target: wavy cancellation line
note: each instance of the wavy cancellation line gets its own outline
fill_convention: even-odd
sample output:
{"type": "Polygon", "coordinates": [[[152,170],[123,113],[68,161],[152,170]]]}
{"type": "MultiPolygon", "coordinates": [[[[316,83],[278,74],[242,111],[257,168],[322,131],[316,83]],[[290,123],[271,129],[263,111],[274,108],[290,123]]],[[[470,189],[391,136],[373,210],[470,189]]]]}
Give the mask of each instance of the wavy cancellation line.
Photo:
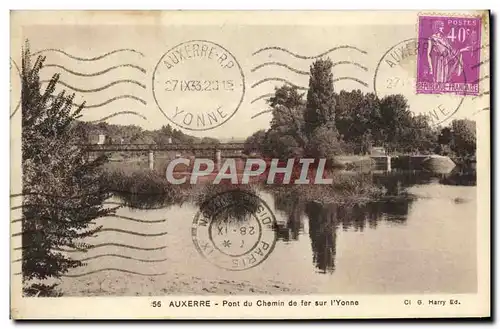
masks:
{"type": "Polygon", "coordinates": [[[251,88],[254,88],[266,82],[271,82],[273,81],[282,82],[284,83],[300,90],[307,90],[308,88],[296,85],[286,79],[277,77],[272,77],[270,78],[266,78],[258,81],[251,86],[251,88]]]}
{"type": "MultiPolygon", "coordinates": [[[[100,269],[91,271],[85,273],[77,274],[62,274],[61,276],[63,277],[76,278],[94,274],[106,271],[113,271],[120,272],[137,275],[142,276],[160,276],[168,274],[168,272],[160,273],[150,273],[152,274],[138,272],[130,270],[115,268],[102,268],[104,269],[100,269]]],[[[19,272],[14,274],[15,275],[23,275],[21,274],[23,273],[19,272]]]]}
{"type": "Polygon", "coordinates": [[[483,92],[479,94],[478,95],[473,97],[472,99],[475,100],[473,99],[479,98],[486,95],[490,95],[490,92],[488,91],[484,91],[486,92],[483,92]]]}
{"type": "MultiPolygon", "coordinates": [[[[54,198],[69,199],[76,199],[87,196],[92,196],[100,194],[111,193],[122,193],[136,195],[142,195],[155,196],[166,195],[162,192],[154,192],[156,193],[148,192],[133,192],[124,190],[114,189],[107,189],[96,192],[92,193],[84,193],[76,195],[64,195],[52,194],[40,192],[34,192],[24,191],[23,193],[11,194],[9,198],[15,198],[24,196],[35,195],[54,198]]],[[[82,144],[83,147],[87,144],[82,144]]],[[[73,145],[79,145],[78,143],[73,145]]]]}
{"type": "Polygon", "coordinates": [[[65,207],[58,205],[52,205],[46,204],[35,203],[31,204],[24,204],[17,206],[11,207],[11,210],[22,209],[20,208],[27,207],[34,207],[38,208],[40,207],[56,209],[63,210],[73,211],[81,209],[80,207],[65,207]]]}
{"type": "MultiPolygon", "coordinates": [[[[153,237],[164,236],[168,234],[167,232],[151,233],[142,233],[135,231],[127,230],[116,228],[104,228],[95,233],[98,234],[104,232],[111,232],[122,233],[136,236],[149,237],[153,237]]],[[[22,232],[18,232],[11,235],[13,237],[20,236],[24,233],[22,232]]]]}
{"type": "MultiPolygon", "coordinates": [[[[127,83],[134,84],[142,88],[142,89],[146,89],[145,85],[135,80],[127,79],[123,79],[121,80],[117,80],[110,83],[101,87],[90,89],[83,89],[75,87],[61,80],[58,80],[57,83],[62,85],[74,91],[83,93],[87,93],[98,92],[106,89],[118,84],[122,84],[127,83]]],[[[48,83],[52,80],[42,80],[41,83],[48,83]]]]}
{"type": "Polygon", "coordinates": [[[274,46],[266,47],[259,49],[252,54],[254,56],[262,52],[275,50],[287,53],[297,58],[304,59],[314,59],[319,58],[328,54],[334,51],[342,49],[352,49],[357,51],[363,54],[367,54],[367,52],[361,49],[354,46],[346,45],[342,45],[331,48],[324,52],[317,55],[310,56],[306,56],[298,54],[295,53],[285,48],[281,47],[274,46]]]}
{"type": "Polygon", "coordinates": [[[129,256],[119,254],[109,253],[105,253],[107,254],[102,254],[89,257],[81,259],[77,259],[77,261],[86,262],[88,261],[105,257],[114,257],[131,260],[140,262],[151,263],[158,263],[163,262],[168,260],[167,258],[161,259],[147,259],[137,258],[129,256]]]}
{"type": "Polygon", "coordinates": [[[340,77],[333,80],[333,83],[340,81],[348,80],[356,82],[366,87],[368,87],[368,84],[365,82],[357,78],[351,77],[340,77]]]}
{"type": "Polygon", "coordinates": [[[298,74],[305,75],[309,75],[309,72],[294,68],[286,64],[278,62],[265,62],[265,63],[258,65],[251,69],[251,72],[254,72],[262,68],[269,66],[278,66],[286,68],[291,71],[298,74]]]}
{"type": "Polygon", "coordinates": [[[49,49],[44,49],[36,52],[31,55],[31,56],[35,56],[45,52],[55,52],[60,53],[66,56],[75,60],[82,61],[96,61],[104,58],[111,55],[121,52],[130,52],[138,54],[142,57],[144,57],[144,54],[134,49],[117,49],[98,56],[94,57],[87,58],[75,56],[68,53],[62,50],[58,49],[51,48],[49,49]]]}
{"type": "MultiPolygon", "coordinates": [[[[87,109],[92,108],[97,108],[102,106],[109,105],[108,104],[121,99],[132,99],[141,103],[146,106],[147,102],[141,98],[133,95],[127,95],[129,94],[125,95],[122,95],[111,98],[101,103],[97,104],[88,105],[84,104],[83,108],[87,109]]],[[[78,107],[82,105],[74,102],[71,104],[76,107],[78,107]]],[[[57,96],[51,96],[54,98],[57,96]]]]}
{"type": "Polygon", "coordinates": [[[169,207],[169,205],[165,205],[153,207],[140,207],[122,202],[107,201],[103,203],[107,205],[117,205],[121,207],[126,207],[134,209],[145,210],[156,210],[163,209],[169,207]]]}
{"type": "MultiPolygon", "coordinates": [[[[262,68],[269,66],[278,66],[286,68],[291,71],[298,74],[304,75],[308,75],[311,74],[307,71],[305,71],[295,68],[294,68],[286,64],[279,62],[266,62],[264,63],[259,65],[251,69],[251,72],[254,72],[262,68]]],[[[360,68],[365,71],[368,71],[367,67],[364,66],[356,62],[350,61],[340,61],[332,63],[333,67],[340,65],[345,65],[347,64],[356,66],[360,68]]]]}
{"type": "Polygon", "coordinates": [[[271,110],[267,109],[269,110],[264,110],[260,112],[259,112],[251,117],[251,119],[253,119],[259,116],[267,113],[272,112],[272,110],[271,110]]]}
{"type": "Polygon", "coordinates": [[[89,275],[106,271],[115,271],[120,272],[137,275],[142,276],[146,276],[150,277],[155,276],[160,276],[168,274],[168,272],[158,273],[143,273],[135,271],[123,269],[115,268],[102,268],[104,269],[100,269],[91,271],[85,273],[77,274],[65,274],[61,276],[66,277],[74,278],[81,277],[89,275]]]}
{"type": "MultiPolygon", "coordinates": [[[[291,82],[286,79],[277,77],[269,77],[271,78],[266,78],[258,81],[251,86],[251,88],[254,88],[266,82],[270,82],[275,81],[284,83],[300,90],[308,90],[308,88],[307,87],[299,86],[291,82]]],[[[340,77],[333,80],[333,83],[340,82],[338,81],[348,80],[356,82],[366,87],[368,87],[367,83],[357,78],[351,77],[340,77]]],[[[262,96],[258,96],[264,98],[263,95],[262,96]]]]}
{"type": "Polygon", "coordinates": [[[472,82],[473,84],[478,83],[484,80],[490,79],[490,75],[486,75],[472,82]]]}
{"type": "MultiPolygon", "coordinates": [[[[167,258],[161,259],[147,259],[137,258],[129,256],[119,254],[109,253],[105,253],[107,254],[102,254],[89,257],[80,259],[75,259],[76,261],[85,262],[96,259],[107,257],[113,257],[131,260],[139,262],[152,263],[158,263],[163,262],[168,260],[167,258]]],[[[22,257],[18,259],[14,260],[13,263],[20,262],[22,261],[22,257]]]]}
{"type": "MultiPolygon", "coordinates": [[[[167,248],[167,246],[162,246],[147,248],[136,246],[126,244],[114,243],[103,243],[99,244],[93,245],[88,248],[88,250],[111,246],[117,247],[121,247],[136,250],[150,251],[161,250],[167,248]]],[[[60,249],[59,251],[73,253],[82,252],[79,250],[72,250],[60,249]]]]}
{"type": "Polygon", "coordinates": [[[474,116],[483,111],[489,111],[490,109],[490,107],[486,107],[481,109],[473,113],[473,117],[474,116]]]}
{"type": "MultiPolygon", "coordinates": [[[[150,220],[145,220],[131,217],[118,215],[105,215],[107,216],[99,217],[100,218],[105,218],[110,217],[125,220],[132,221],[140,223],[150,224],[161,223],[166,222],[166,219],[150,220]]],[[[20,222],[22,221],[22,217],[18,219],[12,220],[11,223],[20,222]]]]}
{"type": "Polygon", "coordinates": [[[96,120],[86,121],[92,123],[96,123],[104,121],[113,117],[124,115],[134,115],[139,117],[147,121],[147,117],[135,111],[120,111],[96,120]]]}
{"type": "MultiPolygon", "coordinates": [[[[98,244],[90,246],[84,250],[80,250],[76,249],[77,250],[63,249],[59,248],[55,249],[54,250],[71,253],[85,252],[85,250],[95,249],[109,246],[120,247],[136,250],[150,251],[161,250],[167,248],[167,246],[163,246],[147,248],[125,244],[115,243],[100,243],[102,244],[98,244]]],[[[30,247],[30,245],[26,246],[23,246],[14,248],[14,250],[21,250],[30,247]]]]}
{"type": "Polygon", "coordinates": [[[471,66],[472,69],[474,69],[482,65],[490,62],[490,61],[489,57],[488,59],[486,59],[482,61],[481,61],[478,63],[471,66]]]}
{"type": "Polygon", "coordinates": [[[251,105],[252,104],[262,99],[266,99],[274,96],[276,94],[272,93],[268,93],[257,97],[251,101],[251,105]]]}
{"type": "Polygon", "coordinates": [[[132,64],[123,64],[110,67],[101,71],[96,72],[92,73],[86,73],[74,71],[63,66],[58,64],[48,64],[43,66],[43,68],[52,67],[60,68],[61,69],[69,73],[77,76],[88,77],[93,77],[97,76],[102,75],[113,70],[118,69],[124,67],[129,67],[138,70],[143,73],[146,73],[146,70],[140,66],[132,64]]]}

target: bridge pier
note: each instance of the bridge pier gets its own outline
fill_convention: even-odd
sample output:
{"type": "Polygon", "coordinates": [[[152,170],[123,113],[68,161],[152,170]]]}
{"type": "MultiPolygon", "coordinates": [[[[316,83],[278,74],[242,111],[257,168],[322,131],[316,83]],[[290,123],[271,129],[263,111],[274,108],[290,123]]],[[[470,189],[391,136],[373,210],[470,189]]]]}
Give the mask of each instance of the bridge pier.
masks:
{"type": "Polygon", "coordinates": [[[216,149],[214,153],[215,170],[219,171],[220,170],[221,162],[221,151],[220,149],[216,149]]]}
{"type": "Polygon", "coordinates": [[[153,150],[149,150],[148,159],[149,168],[152,172],[154,169],[154,152],[153,150]]]}
{"type": "Polygon", "coordinates": [[[375,165],[377,170],[382,170],[390,172],[392,168],[391,167],[391,156],[371,156],[371,159],[375,161],[375,165]]]}

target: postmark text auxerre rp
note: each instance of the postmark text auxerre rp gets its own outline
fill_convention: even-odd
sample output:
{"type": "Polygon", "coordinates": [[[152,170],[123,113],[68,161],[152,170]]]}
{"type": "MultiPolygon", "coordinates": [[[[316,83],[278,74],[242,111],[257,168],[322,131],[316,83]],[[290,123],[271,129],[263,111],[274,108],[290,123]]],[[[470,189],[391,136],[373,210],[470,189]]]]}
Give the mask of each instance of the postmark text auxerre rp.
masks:
{"type": "Polygon", "coordinates": [[[195,40],[179,44],[165,53],[158,63],[153,74],[153,95],[160,110],[166,118],[179,127],[190,130],[206,130],[216,128],[230,119],[242,103],[245,89],[243,71],[234,56],[222,46],[209,41],[195,40]]]}
{"type": "Polygon", "coordinates": [[[228,69],[234,67],[235,63],[227,53],[217,51],[216,47],[207,44],[200,41],[200,42],[185,43],[180,45],[172,51],[168,53],[166,57],[163,59],[163,63],[167,69],[171,69],[179,64],[183,64],[187,60],[198,58],[206,59],[214,61],[223,68],[228,69]]]}

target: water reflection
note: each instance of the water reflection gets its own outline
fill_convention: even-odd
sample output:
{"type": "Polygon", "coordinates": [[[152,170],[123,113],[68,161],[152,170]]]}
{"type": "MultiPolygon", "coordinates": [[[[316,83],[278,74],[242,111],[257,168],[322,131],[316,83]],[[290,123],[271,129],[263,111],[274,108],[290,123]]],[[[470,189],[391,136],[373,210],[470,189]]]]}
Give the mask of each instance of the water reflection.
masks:
{"type": "Polygon", "coordinates": [[[254,186],[248,185],[241,185],[223,184],[221,185],[205,185],[199,190],[193,193],[194,204],[199,208],[205,218],[211,219],[216,218],[227,221],[231,218],[231,221],[245,221],[249,215],[256,213],[261,201],[256,195],[256,190],[254,186]]]}
{"type": "MultiPolygon", "coordinates": [[[[286,215],[288,221],[277,225],[278,239],[285,241],[298,240],[299,232],[303,230],[303,214],[307,218],[313,255],[313,262],[320,273],[332,273],[335,269],[335,263],[337,231],[340,229],[344,230],[363,231],[367,228],[376,229],[380,222],[386,222],[392,225],[399,225],[404,224],[407,218],[412,198],[406,198],[395,199],[388,201],[375,201],[364,204],[323,204],[316,202],[303,202],[298,198],[290,202],[277,202],[276,207],[286,215]]],[[[275,202],[281,198],[274,196],[275,202]]]]}
{"type": "MultiPolygon", "coordinates": [[[[414,197],[408,193],[408,189],[415,185],[424,185],[430,183],[448,185],[475,185],[476,179],[475,170],[457,167],[454,171],[448,174],[438,174],[422,171],[388,172],[370,173],[373,184],[384,187],[386,193],[379,198],[361,203],[322,203],[315,200],[310,200],[301,188],[274,190],[265,186],[243,185],[209,185],[193,187],[170,196],[160,203],[171,205],[188,201],[198,209],[202,210],[205,217],[211,218],[217,215],[226,225],[229,219],[241,222],[237,225],[244,225],[250,213],[255,213],[259,205],[259,198],[251,197],[265,192],[270,195],[274,203],[274,212],[281,213],[284,220],[275,223],[274,228],[278,241],[291,242],[304,238],[304,228],[307,223],[313,263],[318,273],[334,273],[336,264],[338,230],[362,232],[369,229],[376,229],[381,225],[405,225],[414,197]]],[[[148,201],[146,195],[133,198],[134,204],[144,202],[147,206],[159,202],[157,197],[148,201]]],[[[131,195],[125,194],[121,198],[129,198],[131,195]]]]}
{"type": "Polygon", "coordinates": [[[304,212],[304,202],[300,202],[300,196],[295,192],[286,195],[279,193],[272,193],[275,207],[275,210],[283,213],[287,219],[285,223],[276,223],[275,229],[278,239],[286,242],[296,240],[298,240],[300,232],[303,230],[303,223],[301,219],[304,212]]]}
{"type": "Polygon", "coordinates": [[[311,202],[306,205],[306,209],[305,211],[309,220],[309,236],[311,240],[311,244],[313,253],[313,261],[318,270],[323,273],[329,272],[333,272],[335,268],[336,244],[337,230],[339,226],[338,215],[338,205],[334,204],[325,205],[321,205],[317,203],[311,202]]]}

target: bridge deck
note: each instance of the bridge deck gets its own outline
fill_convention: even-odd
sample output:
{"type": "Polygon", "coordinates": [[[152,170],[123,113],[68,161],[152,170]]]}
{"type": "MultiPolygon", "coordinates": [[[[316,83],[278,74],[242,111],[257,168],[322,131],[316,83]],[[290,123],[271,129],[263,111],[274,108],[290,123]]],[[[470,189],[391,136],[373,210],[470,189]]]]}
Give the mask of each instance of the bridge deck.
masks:
{"type": "Polygon", "coordinates": [[[156,144],[91,144],[79,145],[91,152],[102,152],[100,151],[112,152],[155,151],[185,151],[208,150],[228,150],[239,151],[244,149],[244,143],[223,143],[219,144],[166,144],[162,145],[156,144]]]}

